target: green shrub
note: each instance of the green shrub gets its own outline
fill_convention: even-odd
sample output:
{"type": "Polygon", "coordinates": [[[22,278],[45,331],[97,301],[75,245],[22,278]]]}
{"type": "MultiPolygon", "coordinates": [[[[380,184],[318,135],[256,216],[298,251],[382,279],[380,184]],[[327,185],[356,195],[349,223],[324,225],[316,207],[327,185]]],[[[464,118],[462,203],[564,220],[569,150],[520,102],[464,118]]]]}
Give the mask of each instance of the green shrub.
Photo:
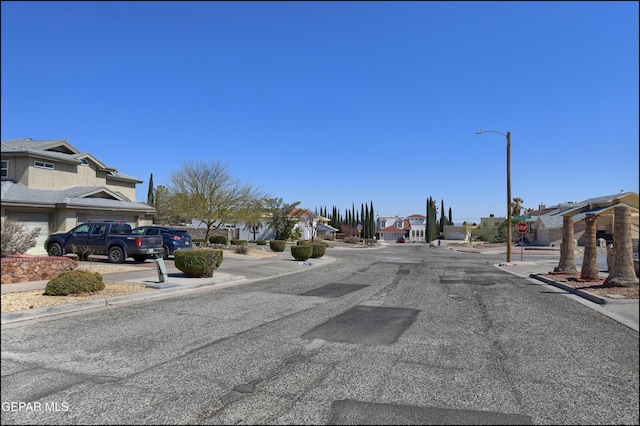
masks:
{"type": "Polygon", "coordinates": [[[212,277],[215,270],[219,267],[223,260],[223,250],[203,249],[195,249],[193,250],[182,250],[174,252],[175,262],[175,267],[187,275],[187,276],[199,278],[212,277]]]}
{"type": "Polygon", "coordinates": [[[267,245],[267,242],[264,240],[259,240],[255,243],[258,245],[267,245]]]}
{"type": "Polygon", "coordinates": [[[78,270],[63,272],[55,278],[54,278],[47,283],[43,294],[51,296],[65,296],[71,294],[76,294],[90,292],[102,291],[105,287],[101,273],[78,270]]]}
{"type": "Polygon", "coordinates": [[[305,240],[298,240],[297,243],[297,245],[308,245],[309,243],[305,240]]]}
{"type": "Polygon", "coordinates": [[[313,252],[313,246],[309,245],[296,245],[291,247],[291,253],[293,257],[297,260],[303,261],[308,259],[312,256],[313,252]]]}
{"type": "Polygon", "coordinates": [[[311,257],[314,258],[321,258],[326,252],[326,247],[324,244],[320,243],[314,243],[312,244],[311,245],[312,249],[312,253],[311,257]]]}
{"type": "Polygon", "coordinates": [[[282,252],[285,250],[286,246],[286,241],[284,240],[270,240],[269,243],[271,250],[277,252],[282,252]]]}
{"type": "Polygon", "coordinates": [[[227,243],[227,238],[223,236],[219,235],[216,235],[209,237],[209,242],[212,244],[219,244],[226,245],[227,243]]]}
{"type": "Polygon", "coordinates": [[[238,246],[243,245],[247,245],[248,243],[248,241],[247,240],[233,239],[232,238],[231,243],[230,241],[231,245],[236,245],[238,246]]]}

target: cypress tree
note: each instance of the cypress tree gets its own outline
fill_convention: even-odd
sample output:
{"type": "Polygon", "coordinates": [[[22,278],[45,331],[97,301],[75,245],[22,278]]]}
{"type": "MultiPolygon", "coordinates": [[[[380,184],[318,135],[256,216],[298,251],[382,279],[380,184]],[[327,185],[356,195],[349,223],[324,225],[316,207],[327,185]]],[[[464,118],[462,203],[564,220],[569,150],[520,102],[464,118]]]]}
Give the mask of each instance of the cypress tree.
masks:
{"type": "Polygon", "coordinates": [[[148,205],[156,207],[155,206],[155,193],[153,181],[153,175],[151,172],[150,177],[148,190],[147,203],[148,205]]]}
{"type": "Polygon", "coordinates": [[[376,219],[374,211],[373,203],[371,200],[370,205],[370,238],[374,238],[376,234],[376,219]]]}
{"type": "Polygon", "coordinates": [[[368,207],[369,206],[365,204],[365,216],[363,225],[364,237],[365,238],[371,238],[370,233],[370,215],[368,207]]]}
{"type": "Polygon", "coordinates": [[[431,216],[430,212],[431,208],[431,201],[430,197],[429,197],[426,202],[426,219],[427,223],[426,224],[425,237],[426,241],[430,241],[431,229],[432,225],[431,220],[431,216]]]}
{"type": "Polygon", "coordinates": [[[452,218],[452,210],[450,206],[448,216],[449,225],[454,225],[452,218]]]}

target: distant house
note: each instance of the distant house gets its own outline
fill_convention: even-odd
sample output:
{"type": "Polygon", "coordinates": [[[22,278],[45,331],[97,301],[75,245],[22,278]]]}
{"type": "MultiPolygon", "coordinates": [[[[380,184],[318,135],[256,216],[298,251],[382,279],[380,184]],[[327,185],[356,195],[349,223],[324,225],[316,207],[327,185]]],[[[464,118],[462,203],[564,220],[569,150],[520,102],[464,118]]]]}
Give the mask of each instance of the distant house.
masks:
{"type": "Polygon", "coordinates": [[[136,202],[136,187],[142,180],[120,173],[114,168],[106,165],[89,153],[80,151],[64,140],[48,140],[15,139],[1,141],[1,217],[14,219],[23,225],[25,229],[41,228],[36,247],[27,252],[31,254],[45,254],[44,242],[51,233],[68,231],[80,223],[90,220],[119,220],[137,226],[152,224],[156,210],[147,204],[136,202]]]}
{"type": "Polygon", "coordinates": [[[405,222],[405,229],[408,224],[408,240],[412,242],[424,242],[425,240],[426,220],[426,216],[418,214],[415,214],[408,216],[405,222]]]}
{"type": "Polygon", "coordinates": [[[639,218],[638,214],[639,200],[638,194],[633,192],[626,192],[593,198],[581,202],[560,204],[553,208],[547,209],[541,214],[531,215],[531,219],[526,219],[530,229],[526,236],[530,243],[537,245],[552,245],[559,246],[562,241],[563,216],[572,215],[574,226],[574,237],[580,247],[584,245],[585,218],[587,214],[598,214],[597,223],[596,239],[602,239],[608,244],[613,243],[614,225],[614,219],[613,210],[616,205],[627,205],[631,211],[631,230],[632,238],[638,239],[639,231],[639,218]]]}
{"type": "MultiPolygon", "coordinates": [[[[598,214],[597,225],[597,239],[602,239],[608,244],[613,241],[614,222],[613,209],[617,204],[623,204],[631,208],[631,228],[632,238],[638,239],[638,194],[631,192],[625,192],[616,194],[592,198],[579,202],[566,202],[550,207],[540,204],[537,210],[530,211],[522,219],[528,226],[528,232],[523,235],[525,242],[532,245],[547,246],[560,246],[563,236],[563,216],[568,214],[573,217],[574,229],[574,237],[580,247],[584,245],[585,218],[586,214],[598,214]]],[[[487,218],[481,218],[481,234],[485,236],[493,232],[497,237],[497,228],[507,219],[503,217],[495,217],[491,215],[487,218]]]]}

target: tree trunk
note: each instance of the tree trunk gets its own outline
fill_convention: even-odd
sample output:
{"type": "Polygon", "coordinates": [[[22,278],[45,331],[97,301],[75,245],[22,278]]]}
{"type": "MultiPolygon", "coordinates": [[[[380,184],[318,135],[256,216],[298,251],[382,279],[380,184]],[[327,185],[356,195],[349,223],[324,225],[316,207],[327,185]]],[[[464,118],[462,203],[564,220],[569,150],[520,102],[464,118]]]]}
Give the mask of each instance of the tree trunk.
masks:
{"type": "Polygon", "coordinates": [[[585,246],[581,274],[581,278],[585,280],[592,280],[594,281],[599,279],[599,271],[597,261],[597,244],[596,240],[597,222],[597,215],[593,214],[587,214],[585,220],[586,224],[585,237],[585,246]]]}
{"type": "Polygon", "coordinates": [[[576,272],[575,255],[574,228],[572,216],[563,216],[563,238],[560,249],[560,258],[559,265],[554,270],[555,272],[572,273],[576,272]]]}
{"type": "Polygon", "coordinates": [[[607,279],[603,282],[605,287],[614,287],[638,285],[638,280],[635,273],[633,258],[633,251],[631,233],[629,208],[626,206],[619,206],[614,208],[613,263],[607,279]]]}

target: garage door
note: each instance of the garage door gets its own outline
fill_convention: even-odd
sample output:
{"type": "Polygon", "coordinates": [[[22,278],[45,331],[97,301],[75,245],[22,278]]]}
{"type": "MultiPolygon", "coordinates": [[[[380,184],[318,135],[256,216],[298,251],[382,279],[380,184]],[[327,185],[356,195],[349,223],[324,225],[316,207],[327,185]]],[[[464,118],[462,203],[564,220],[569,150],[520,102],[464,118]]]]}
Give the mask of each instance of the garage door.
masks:
{"type": "Polygon", "coordinates": [[[89,221],[121,221],[129,224],[133,228],[137,226],[137,217],[132,216],[120,215],[108,215],[104,214],[98,215],[88,215],[78,215],[78,224],[80,224],[89,221]]]}
{"type": "Polygon", "coordinates": [[[21,224],[26,231],[30,231],[36,228],[41,228],[37,240],[36,246],[27,251],[28,254],[37,255],[46,255],[46,251],[44,247],[44,243],[50,234],[49,225],[49,221],[50,213],[18,212],[7,212],[7,216],[16,219],[21,224]]]}

